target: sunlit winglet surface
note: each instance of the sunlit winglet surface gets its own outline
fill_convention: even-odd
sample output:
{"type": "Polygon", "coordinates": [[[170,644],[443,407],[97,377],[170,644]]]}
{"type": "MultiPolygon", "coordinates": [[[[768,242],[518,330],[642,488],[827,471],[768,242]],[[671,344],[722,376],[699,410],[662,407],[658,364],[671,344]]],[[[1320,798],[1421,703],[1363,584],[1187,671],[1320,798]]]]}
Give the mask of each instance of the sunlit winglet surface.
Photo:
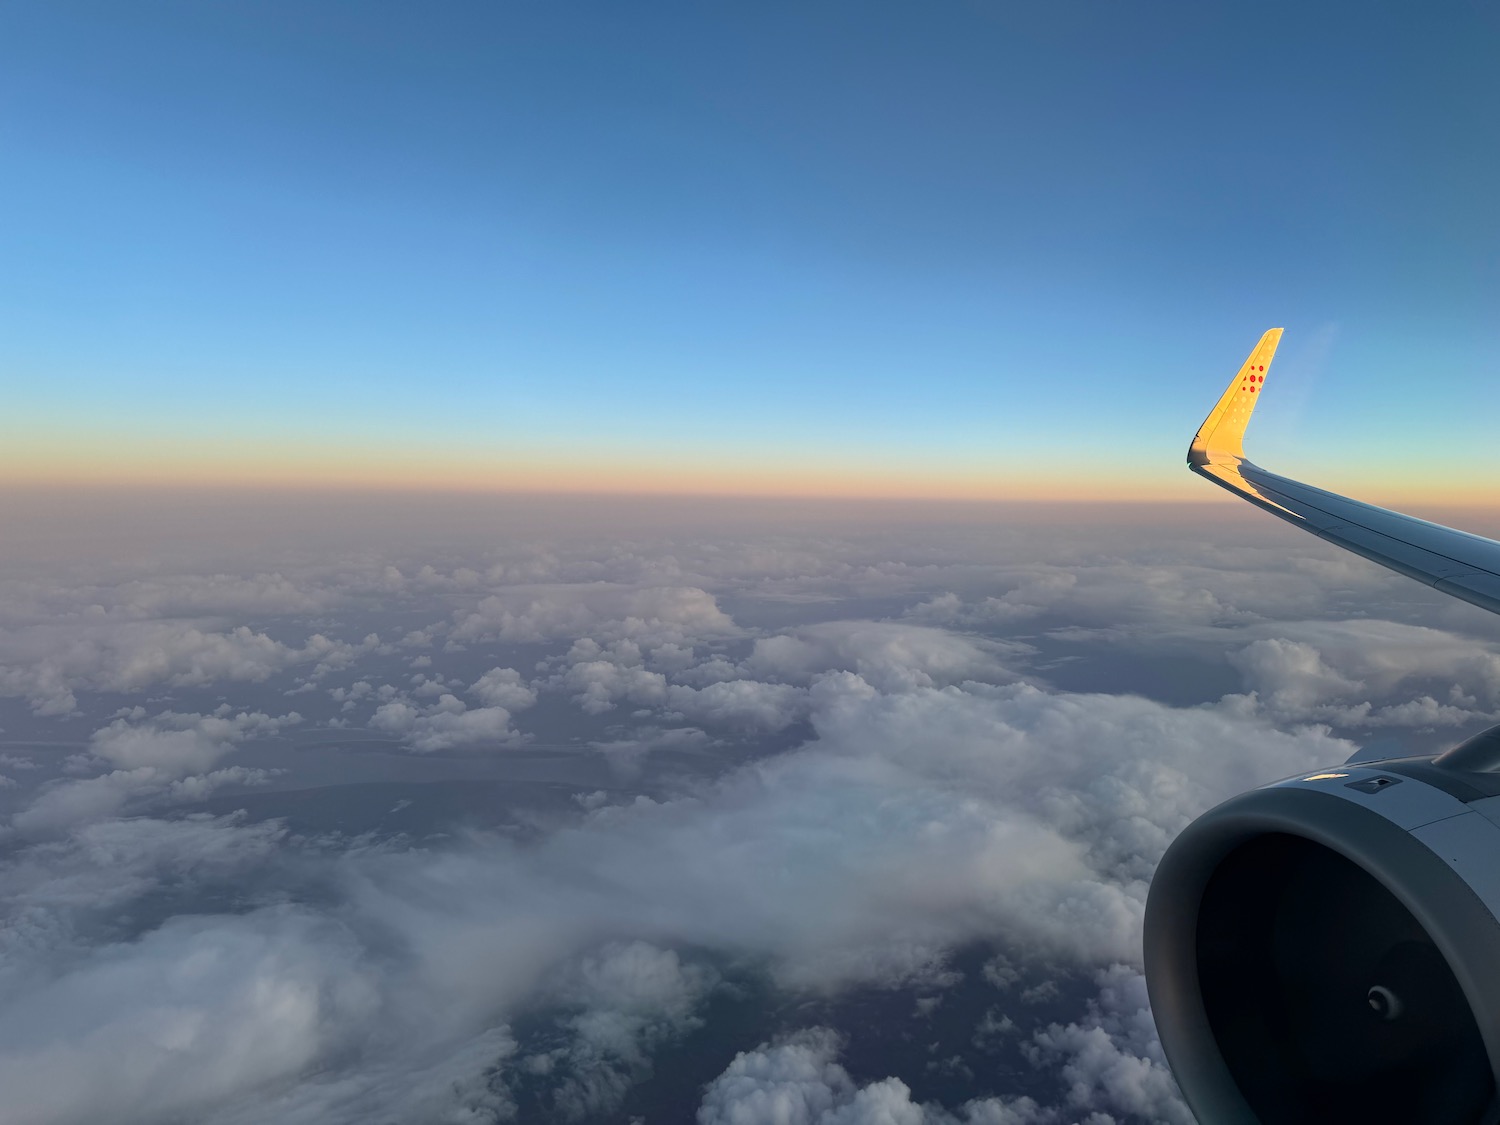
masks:
{"type": "Polygon", "coordinates": [[[1282,328],[1267,330],[1199,430],[1186,457],[1192,470],[1277,516],[1335,544],[1492,612],[1500,613],[1500,542],[1471,534],[1361,502],[1277,475],[1254,464],[1244,455],[1243,436],[1252,413],[1263,392],[1282,328]]]}

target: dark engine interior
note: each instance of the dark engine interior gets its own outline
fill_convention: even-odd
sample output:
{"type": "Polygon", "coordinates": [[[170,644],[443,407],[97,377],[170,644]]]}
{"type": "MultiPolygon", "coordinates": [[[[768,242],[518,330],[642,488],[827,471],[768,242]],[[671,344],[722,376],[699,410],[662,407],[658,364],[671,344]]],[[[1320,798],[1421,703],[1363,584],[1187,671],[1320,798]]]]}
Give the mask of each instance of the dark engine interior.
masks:
{"type": "Polygon", "coordinates": [[[1217,867],[1204,892],[1197,928],[1197,957],[1204,1007],[1221,1052],[1242,1095],[1262,1121],[1283,1124],[1360,1122],[1366,1125],[1473,1125],[1491,1120],[1495,1099],[1494,1081],[1474,1016],[1446,960],[1410,912],[1369,873],[1330,849],[1296,836],[1268,833],[1239,846],[1217,867]]]}

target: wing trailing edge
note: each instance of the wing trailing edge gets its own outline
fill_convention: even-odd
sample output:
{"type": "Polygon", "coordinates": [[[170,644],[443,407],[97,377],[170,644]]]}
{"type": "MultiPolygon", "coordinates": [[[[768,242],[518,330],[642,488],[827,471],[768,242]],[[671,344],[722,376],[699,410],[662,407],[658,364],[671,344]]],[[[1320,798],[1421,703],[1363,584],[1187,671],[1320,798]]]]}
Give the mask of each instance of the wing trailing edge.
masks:
{"type": "Polygon", "coordinates": [[[1491,612],[1500,613],[1500,542],[1371,505],[1274,474],[1246,459],[1242,439],[1283,331],[1277,327],[1265,333],[1195,436],[1186,457],[1191,470],[1282,519],[1343,548],[1491,612]]]}

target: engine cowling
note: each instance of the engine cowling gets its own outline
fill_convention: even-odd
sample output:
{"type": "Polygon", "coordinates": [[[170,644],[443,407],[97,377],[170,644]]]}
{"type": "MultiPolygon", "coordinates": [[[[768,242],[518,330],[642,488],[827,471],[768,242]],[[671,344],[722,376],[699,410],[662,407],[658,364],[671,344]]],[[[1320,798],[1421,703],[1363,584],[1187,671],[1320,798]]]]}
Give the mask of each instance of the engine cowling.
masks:
{"type": "Polygon", "coordinates": [[[1205,1125],[1359,1122],[1364,1125],[1487,1125],[1500,1117],[1500,775],[1446,769],[1427,758],[1348,765],[1280,781],[1234,798],[1196,820],[1168,849],[1153,880],[1145,917],[1145,964],[1150,999],[1165,1052],[1190,1107],[1205,1125]]]}

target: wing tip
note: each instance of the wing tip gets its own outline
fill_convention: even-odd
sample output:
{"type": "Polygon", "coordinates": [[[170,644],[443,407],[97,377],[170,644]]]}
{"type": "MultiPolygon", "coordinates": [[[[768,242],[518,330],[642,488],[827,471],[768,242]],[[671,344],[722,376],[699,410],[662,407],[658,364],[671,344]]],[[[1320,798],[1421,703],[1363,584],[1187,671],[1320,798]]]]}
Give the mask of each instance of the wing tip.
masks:
{"type": "Polygon", "coordinates": [[[1189,466],[1197,467],[1205,465],[1217,457],[1244,459],[1243,436],[1284,329],[1279,326],[1266,330],[1232,379],[1218,402],[1197,432],[1189,448],[1187,459],[1189,466]]]}

